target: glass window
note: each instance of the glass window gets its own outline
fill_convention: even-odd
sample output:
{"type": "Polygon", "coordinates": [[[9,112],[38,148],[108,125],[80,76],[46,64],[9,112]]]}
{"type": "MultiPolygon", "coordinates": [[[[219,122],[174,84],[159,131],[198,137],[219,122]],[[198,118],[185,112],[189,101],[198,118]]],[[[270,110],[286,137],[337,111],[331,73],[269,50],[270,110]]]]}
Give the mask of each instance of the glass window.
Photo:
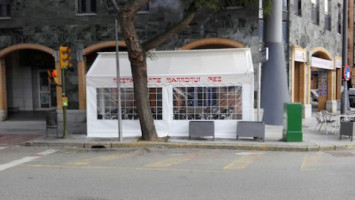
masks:
{"type": "Polygon", "coordinates": [[[341,6],[342,5],[338,4],[338,23],[337,30],[340,35],[342,31],[341,32],[342,26],[342,19],[341,21],[342,15],[342,11],[341,6]]]}
{"type": "Polygon", "coordinates": [[[0,18],[9,18],[11,15],[11,6],[10,2],[6,1],[2,2],[0,0],[0,18]]]}
{"type": "Polygon", "coordinates": [[[287,21],[283,21],[282,24],[282,35],[283,43],[288,43],[288,23],[287,21]]]}
{"type": "Polygon", "coordinates": [[[325,30],[331,30],[331,0],[325,0],[325,30]]]}
{"type": "MultiPolygon", "coordinates": [[[[97,88],[97,119],[104,120],[108,120],[117,119],[117,113],[118,107],[117,102],[117,88],[97,88]]],[[[134,92],[133,88],[121,88],[121,102],[122,116],[122,120],[138,120],[138,115],[134,98],[134,92]]],[[[149,88],[148,94],[149,96],[149,100],[150,106],[152,111],[153,119],[158,120],[162,120],[162,88],[149,88]]]]}
{"type": "Polygon", "coordinates": [[[311,13],[311,20],[313,23],[318,25],[319,23],[319,5],[317,0],[312,0],[311,13]]]}
{"type": "Polygon", "coordinates": [[[96,0],[79,0],[77,1],[78,9],[78,13],[82,14],[89,13],[96,13],[96,0]]]}
{"type": "Polygon", "coordinates": [[[239,0],[227,0],[225,6],[226,4],[227,9],[237,9],[245,7],[245,6],[244,2],[243,2],[239,0]]]}
{"type": "Polygon", "coordinates": [[[287,12],[288,10],[288,0],[283,0],[282,4],[282,8],[284,12],[287,12]]]}
{"type": "Polygon", "coordinates": [[[177,87],[173,88],[173,115],[174,120],[233,120],[242,119],[242,86],[228,86],[224,87],[177,87]]]}
{"type": "Polygon", "coordinates": [[[265,30],[264,21],[263,19],[259,19],[259,41],[260,43],[264,43],[265,41],[265,30]]]}
{"type": "Polygon", "coordinates": [[[299,16],[303,15],[302,14],[302,1],[300,0],[294,0],[294,13],[299,16]]]}

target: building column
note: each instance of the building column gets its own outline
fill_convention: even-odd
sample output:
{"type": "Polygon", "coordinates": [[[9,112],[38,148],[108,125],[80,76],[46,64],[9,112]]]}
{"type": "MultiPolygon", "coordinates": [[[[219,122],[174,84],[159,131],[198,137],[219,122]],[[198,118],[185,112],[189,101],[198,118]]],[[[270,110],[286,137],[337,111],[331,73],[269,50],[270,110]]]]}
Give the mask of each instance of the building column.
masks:
{"type": "Polygon", "coordinates": [[[79,50],[78,53],[77,59],[78,75],[78,86],[79,104],[79,110],[86,110],[86,82],[85,75],[87,70],[86,61],[86,57],[81,55],[79,55],[79,50]]]}
{"type": "Polygon", "coordinates": [[[3,57],[4,58],[0,58],[0,121],[3,121],[7,119],[8,110],[7,105],[7,97],[6,80],[6,73],[5,58],[3,57]]]}
{"type": "MultiPolygon", "coordinates": [[[[335,76],[336,71],[334,70],[329,70],[328,73],[328,99],[326,103],[326,109],[327,111],[332,113],[336,113],[337,109],[337,101],[335,99],[336,81],[335,79],[336,75],[335,76]]],[[[335,66],[334,68],[336,69],[335,66]]]]}

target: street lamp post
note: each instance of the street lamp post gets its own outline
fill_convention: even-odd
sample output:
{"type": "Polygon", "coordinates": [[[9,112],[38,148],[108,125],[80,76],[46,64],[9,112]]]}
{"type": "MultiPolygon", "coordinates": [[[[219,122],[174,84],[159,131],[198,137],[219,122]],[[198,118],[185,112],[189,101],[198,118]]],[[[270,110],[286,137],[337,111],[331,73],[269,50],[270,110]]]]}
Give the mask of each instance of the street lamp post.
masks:
{"type": "MultiPolygon", "coordinates": [[[[348,0],[343,0],[343,35],[342,54],[342,65],[343,67],[348,64],[347,61],[347,51],[348,41],[347,36],[348,18],[348,0]]],[[[343,91],[341,97],[341,114],[345,114],[349,104],[348,101],[349,101],[348,92],[348,86],[347,81],[343,79],[343,91]]]]}

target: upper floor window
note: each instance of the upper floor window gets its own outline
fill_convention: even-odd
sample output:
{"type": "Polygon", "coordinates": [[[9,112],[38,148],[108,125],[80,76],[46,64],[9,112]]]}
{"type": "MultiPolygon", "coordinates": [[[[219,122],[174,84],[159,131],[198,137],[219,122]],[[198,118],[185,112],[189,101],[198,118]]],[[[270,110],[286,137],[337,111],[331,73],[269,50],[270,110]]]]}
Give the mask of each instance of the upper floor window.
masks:
{"type": "Polygon", "coordinates": [[[311,8],[311,21],[316,24],[318,25],[319,23],[319,5],[318,0],[311,0],[312,5],[311,8]]]}
{"type": "Polygon", "coordinates": [[[302,14],[302,1],[300,0],[294,0],[294,3],[293,10],[296,15],[301,16],[302,14]]]}
{"type": "Polygon", "coordinates": [[[10,18],[11,16],[11,2],[13,1],[9,0],[2,0],[4,1],[0,1],[0,19],[3,18],[10,18]]]}
{"type": "Polygon", "coordinates": [[[282,37],[283,43],[288,43],[288,21],[282,21],[282,37]]]}
{"type": "Polygon", "coordinates": [[[325,5],[324,9],[325,17],[325,30],[331,30],[331,0],[325,0],[324,2],[325,4],[323,5],[325,5]]]}
{"type": "Polygon", "coordinates": [[[259,19],[259,42],[261,43],[265,43],[265,24],[264,19],[259,19]]]}
{"type": "Polygon", "coordinates": [[[288,10],[288,0],[283,0],[282,5],[282,10],[285,12],[289,11],[288,10]]]}
{"type": "Polygon", "coordinates": [[[237,9],[244,8],[245,6],[244,2],[243,2],[239,0],[227,0],[226,3],[226,8],[229,9],[237,9]]]}
{"type": "Polygon", "coordinates": [[[263,1],[265,0],[259,0],[259,19],[260,19],[264,18],[263,13],[263,6],[264,2],[263,1]]]}
{"type": "Polygon", "coordinates": [[[282,0],[282,12],[283,10],[282,15],[283,15],[282,18],[283,20],[287,20],[288,18],[288,0],[282,0]]]}
{"type": "Polygon", "coordinates": [[[338,6],[338,21],[337,30],[340,35],[342,31],[341,32],[342,26],[342,21],[341,20],[342,16],[341,12],[342,13],[341,5],[339,3],[338,6]]]}
{"type": "Polygon", "coordinates": [[[80,14],[91,14],[96,13],[96,0],[77,0],[77,12],[80,14]]]}

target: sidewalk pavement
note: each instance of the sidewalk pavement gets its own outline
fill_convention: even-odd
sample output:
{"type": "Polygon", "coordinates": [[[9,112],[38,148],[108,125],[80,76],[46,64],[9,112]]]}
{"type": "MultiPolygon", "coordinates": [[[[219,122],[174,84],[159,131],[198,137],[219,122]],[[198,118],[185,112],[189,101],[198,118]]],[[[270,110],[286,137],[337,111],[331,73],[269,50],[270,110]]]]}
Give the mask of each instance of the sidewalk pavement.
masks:
{"type": "MultiPolygon", "coordinates": [[[[335,132],[327,135],[325,133],[324,126],[319,133],[314,133],[314,128],[317,123],[315,117],[303,120],[303,142],[288,142],[282,141],[282,126],[274,126],[266,125],[265,142],[248,139],[232,140],[234,139],[217,139],[213,142],[211,139],[189,140],[186,138],[168,138],[167,142],[152,142],[140,141],[136,138],[124,138],[122,142],[119,142],[117,138],[87,138],[85,134],[73,134],[65,139],[54,137],[56,133],[52,133],[49,137],[45,137],[45,130],[36,130],[38,131],[42,131],[42,136],[32,140],[22,143],[22,145],[31,146],[40,146],[59,147],[63,148],[67,147],[72,148],[104,148],[108,149],[115,148],[132,148],[140,147],[171,148],[199,148],[222,149],[247,150],[282,151],[319,151],[340,150],[355,149],[355,142],[351,142],[349,138],[345,136],[339,141],[339,129],[335,132]]],[[[0,124],[0,132],[4,132],[4,127],[0,124]]],[[[10,129],[5,129],[9,131],[10,129]]]]}

